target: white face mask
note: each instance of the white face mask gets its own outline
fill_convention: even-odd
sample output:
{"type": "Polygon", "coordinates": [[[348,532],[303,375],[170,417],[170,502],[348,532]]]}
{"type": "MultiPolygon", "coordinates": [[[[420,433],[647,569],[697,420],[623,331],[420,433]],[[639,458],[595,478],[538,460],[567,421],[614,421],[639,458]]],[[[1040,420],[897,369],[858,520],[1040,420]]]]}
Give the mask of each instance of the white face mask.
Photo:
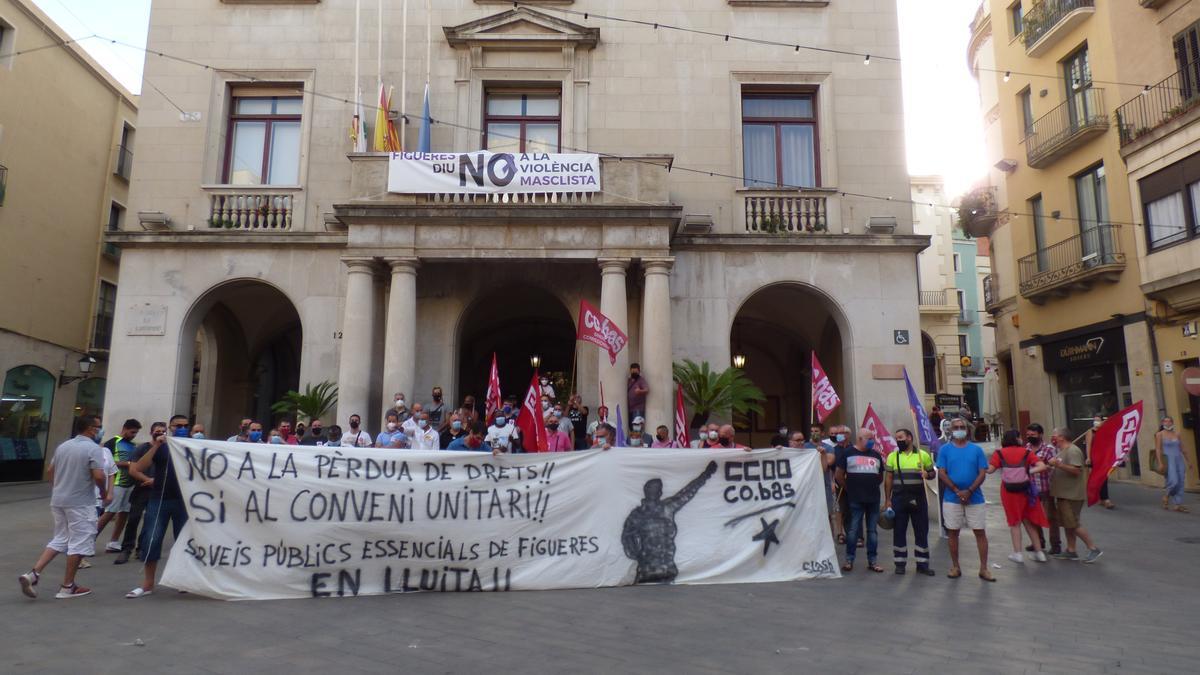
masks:
{"type": "Polygon", "coordinates": [[[403,407],[405,404],[405,399],[401,398],[397,398],[396,400],[395,398],[395,403],[396,407],[403,407]]]}
{"type": "Polygon", "coordinates": [[[640,424],[633,424],[632,426],[632,430],[638,432],[642,431],[642,425],[640,424]]]}
{"type": "Polygon", "coordinates": [[[707,434],[708,439],[713,441],[717,440],[718,436],[718,432],[716,431],[708,431],[707,434]]]}
{"type": "Polygon", "coordinates": [[[544,410],[548,410],[550,406],[549,402],[547,401],[542,401],[541,404],[541,408],[544,410]]]}
{"type": "Polygon", "coordinates": [[[1171,424],[1163,425],[1163,429],[1167,431],[1173,431],[1175,427],[1173,423],[1171,424]]]}
{"type": "Polygon", "coordinates": [[[394,422],[388,422],[386,426],[389,432],[393,432],[397,429],[397,424],[394,422]]]}
{"type": "Polygon", "coordinates": [[[967,435],[967,431],[963,429],[954,429],[951,434],[953,439],[957,440],[961,440],[965,439],[967,435]]]}
{"type": "Polygon", "coordinates": [[[419,427],[423,429],[427,426],[427,421],[423,419],[417,421],[417,423],[419,427]]]}
{"type": "Polygon", "coordinates": [[[1098,428],[1102,425],[1102,421],[1098,420],[1094,420],[1092,425],[1094,429],[1098,428]]]}

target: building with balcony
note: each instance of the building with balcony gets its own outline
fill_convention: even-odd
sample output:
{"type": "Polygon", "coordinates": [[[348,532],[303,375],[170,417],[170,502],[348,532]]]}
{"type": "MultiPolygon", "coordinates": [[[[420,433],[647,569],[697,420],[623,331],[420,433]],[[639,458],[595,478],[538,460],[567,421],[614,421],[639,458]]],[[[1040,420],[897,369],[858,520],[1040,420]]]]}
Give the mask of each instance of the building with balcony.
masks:
{"type": "MultiPolygon", "coordinates": [[[[968,62],[979,81],[989,163],[988,184],[997,188],[998,215],[990,231],[992,272],[986,281],[984,305],[994,326],[1000,379],[1011,387],[1003,417],[1008,425],[1069,426],[1077,435],[1088,428],[1094,415],[1108,415],[1139,399],[1151,410],[1156,397],[1151,321],[1139,283],[1140,261],[1134,253],[1139,230],[1120,142],[1132,132],[1113,106],[1141,90],[1121,71],[1140,57],[1140,41],[1130,37],[1131,24],[1154,26],[1156,12],[1131,3],[1084,0],[984,0],[972,24],[968,62]]],[[[1141,468],[1152,445],[1153,425],[1147,424],[1139,441],[1140,454],[1118,475],[1153,480],[1141,468]]]]}
{"type": "MultiPolygon", "coordinates": [[[[684,37],[655,28],[558,13],[524,4],[436,1],[430,24],[424,11],[409,9],[406,61],[400,11],[385,10],[383,54],[377,54],[375,13],[364,10],[357,48],[353,1],[246,3],[155,0],[145,76],[189,114],[154,96],[142,104],[129,220],[107,240],[122,247],[125,272],[117,302],[108,419],[188,412],[218,433],[230,433],[243,416],[271,419],[270,404],[288,389],[330,380],[339,386],[338,422],[357,412],[374,431],[397,391],[425,402],[436,385],[454,405],[470,394],[482,402],[492,354],[496,353],[504,395],[524,395],[535,355],[560,392],[576,389],[595,415],[600,401],[624,409],[628,364],[639,361],[650,385],[646,424],[672,424],[672,362],[687,358],[725,368],[735,355],[766,396],[763,414],[736,421],[746,443],[765,443],[781,424],[805,425],[810,411],[808,358],[815,351],[845,402],[836,415],[845,422],[859,421],[870,400],[891,424],[906,419],[901,365],[920,373],[920,351],[904,334],[919,334],[915,256],[928,239],[914,234],[909,206],[878,197],[907,194],[898,65],[820,52],[684,37]],[[405,150],[416,148],[428,48],[433,150],[440,153],[576,153],[596,164],[599,190],[504,194],[500,190],[421,189],[394,177],[395,160],[380,152],[351,152],[355,51],[363,64],[358,86],[372,92],[380,56],[383,82],[399,87],[391,106],[405,150]],[[574,337],[582,299],[598,307],[630,337],[615,361],[574,337]],[[198,66],[153,56],[156,52],[188,59],[198,66]]],[[[896,50],[898,17],[869,0],[830,3],[625,3],[611,13],[641,12],[674,24],[719,25],[764,38],[880,53],[896,50]]]]}
{"type": "Polygon", "coordinates": [[[0,0],[0,229],[4,239],[0,251],[0,359],[0,482],[41,480],[48,452],[71,435],[73,416],[102,411],[118,275],[119,248],[103,244],[103,231],[123,228],[128,199],[128,184],[138,100],[76,44],[54,45],[71,39],[30,0],[0,0]]]}
{"type": "MultiPolygon", "coordinates": [[[[1123,37],[1137,46],[1137,57],[1120,60],[1117,73],[1123,81],[1148,83],[1142,91],[1130,93],[1116,108],[1114,119],[1120,130],[1120,151],[1126,165],[1136,227],[1129,255],[1138,259],[1138,282],[1146,297],[1146,310],[1151,326],[1152,343],[1158,355],[1155,373],[1160,383],[1155,415],[1170,415],[1176,420],[1186,451],[1195,460],[1200,437],[1200,398],[1186,391],[1187,369],[1200,367],[1197,328],[1200,318],[1200,108],[1200,10],[1192,3],[1168,0],[1119,8],[1118,18],[1126,27],[1123,37]]],[[[1200,485],[1199,474],[1188,475],[1189,486],[1200,485]]]]}

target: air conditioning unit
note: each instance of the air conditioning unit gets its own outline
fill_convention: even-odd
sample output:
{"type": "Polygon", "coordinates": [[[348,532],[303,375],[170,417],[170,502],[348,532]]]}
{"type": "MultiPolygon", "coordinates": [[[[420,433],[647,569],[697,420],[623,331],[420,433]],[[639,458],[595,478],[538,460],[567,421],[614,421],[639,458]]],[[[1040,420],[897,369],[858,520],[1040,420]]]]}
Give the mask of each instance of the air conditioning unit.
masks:
{"type": "Polygon", "coordinates": [[[896,217],[892,216],[869,216],[866,222],[866,228],[869,233],[876,234],[889,234],[894,233],[897,223],[896,217]]]}

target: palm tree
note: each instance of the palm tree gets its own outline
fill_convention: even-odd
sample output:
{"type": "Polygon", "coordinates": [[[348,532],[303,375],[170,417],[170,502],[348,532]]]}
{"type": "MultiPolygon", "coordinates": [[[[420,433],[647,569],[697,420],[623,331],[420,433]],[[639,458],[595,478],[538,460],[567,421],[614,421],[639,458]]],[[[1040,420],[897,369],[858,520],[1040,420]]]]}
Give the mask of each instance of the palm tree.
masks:
{"type": "Polygon", "coordinates": [[[685,400],[693,412],[690,428],[694,429],[706,423],[713,413],[729,413],[744,414],[750,412],[764,414],[760,403],[765,397],[762,391],[749,380],[741,369],[730,367],[720,372],[712,371],[707,361],[698,364],[688,359],[673,364],[673,377],[682,387],[685,400]]]}
{"type": "Polygon", "coordinates": [[[322,417],[336,405],[338,398],[337,386],[333,382],[325,381],[314,386],[310,384],[306,385],[303,393],[294,390],[286,392],[282,399],[271,406],[273,412],[305,418],[310,420],[322,417]]]}

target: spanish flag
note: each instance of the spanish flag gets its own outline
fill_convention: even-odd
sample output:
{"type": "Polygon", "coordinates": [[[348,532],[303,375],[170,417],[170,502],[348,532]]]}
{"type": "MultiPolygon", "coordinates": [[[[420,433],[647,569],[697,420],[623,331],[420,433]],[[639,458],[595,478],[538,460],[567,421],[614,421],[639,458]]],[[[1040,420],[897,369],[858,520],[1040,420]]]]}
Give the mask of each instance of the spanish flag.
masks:
{"type": "Polygon", "coordinates": [[[381,82],[379,89],[379,101],[376,116],[373,143],[373,150],[379,152],[396,152],[400,150],[400,141],[394,123],[388,119],[388,112],[391,106],[392,88],[385,89],[381,82]]]}

